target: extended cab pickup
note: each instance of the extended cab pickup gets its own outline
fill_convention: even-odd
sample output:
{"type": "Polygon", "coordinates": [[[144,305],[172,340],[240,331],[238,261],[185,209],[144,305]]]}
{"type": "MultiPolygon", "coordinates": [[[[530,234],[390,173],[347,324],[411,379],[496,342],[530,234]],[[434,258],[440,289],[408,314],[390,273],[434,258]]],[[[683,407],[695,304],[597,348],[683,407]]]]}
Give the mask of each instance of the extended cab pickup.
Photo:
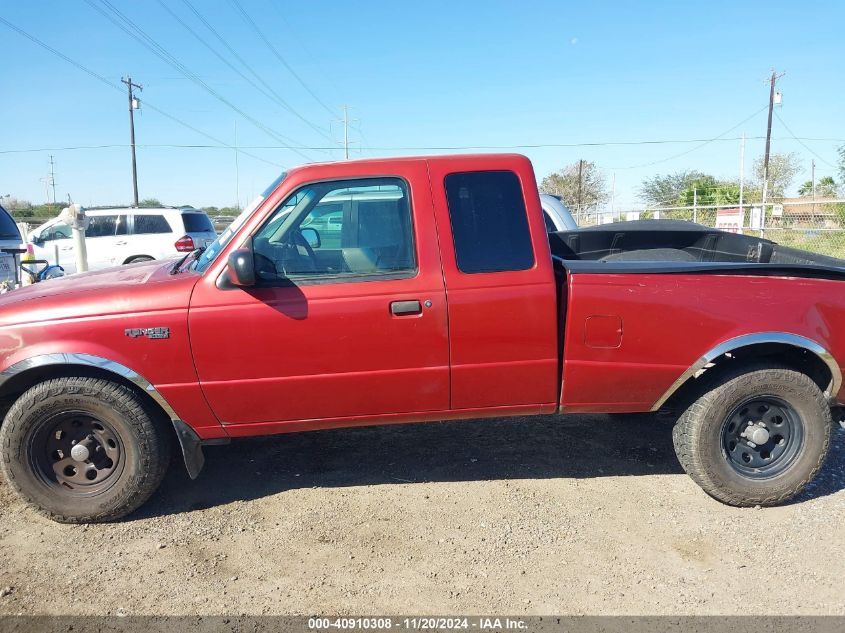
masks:
{"type": "Polygon", "coordinates": [[[354,161],[303,166],[285,173],[207,249],[180,260],[151,262],[50,280],[0,298],[0,397],[8,410],[0,432],[0,464],[9,483],[38,510],[59,521],[86,522],[118,518],[139,507],[159,485],[176,441],[192,478],[203,467],[202,445],[240,437],[349,426],[559,413],[675,411],[674,442],[681,465],[709,495],[733,505],[776,504],[791,498],[818,472],[824,460],[843,398],[842,369],[845,358],[845,273],[839,261],[781,248],[772,242],[695,227],[583,229],[547,234],[532,167],[527,158],[516,155],[474,155],[354,161]]]}

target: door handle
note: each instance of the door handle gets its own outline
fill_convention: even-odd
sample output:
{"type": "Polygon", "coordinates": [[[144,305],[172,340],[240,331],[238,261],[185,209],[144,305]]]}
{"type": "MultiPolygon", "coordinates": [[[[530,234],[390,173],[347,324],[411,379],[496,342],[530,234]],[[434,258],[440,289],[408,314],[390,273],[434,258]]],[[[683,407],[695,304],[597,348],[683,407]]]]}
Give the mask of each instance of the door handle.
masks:
{"type": "Polygon", "coordinates": [[[125,241],[119,241],[114,244],[117,245],[122,246],[127,244],[127,242],[125,241]]]}
{"type": "Polygon", "coordinates": [[[395,301],[390,303],[390,311],[395,316],[403,316],[421,314],[422,312],[422,306],[419,300],[412,300],[408,301],[395,301]]]}

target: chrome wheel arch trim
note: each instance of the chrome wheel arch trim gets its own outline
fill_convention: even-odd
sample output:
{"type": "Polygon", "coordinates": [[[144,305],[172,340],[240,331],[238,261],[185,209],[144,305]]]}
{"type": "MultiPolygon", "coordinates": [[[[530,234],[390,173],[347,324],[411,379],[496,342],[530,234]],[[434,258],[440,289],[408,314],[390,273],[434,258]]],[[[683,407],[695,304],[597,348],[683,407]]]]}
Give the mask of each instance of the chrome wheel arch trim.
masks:
{"type": "Polygon", "coordinates": [[[169,418],[174,422],[181,419],[157,389],[145,378],[133,370],[117,362],[93,355],[77,353],[54,353],[35,356],[18,362],[0,372],[0,389],[12,377],[26,371],[41,367],[56,365],[78,365],[94,367],[119,376],[129,381],[151,397],[164,411],[169,418]]]}
{"type": "Polygon", "coordinates": [[[842,386],[843,378],[841,370],[832,354],[816,341],[800,335],[783,332],[765,332],[738,336],[728,340],[714,347],[703,355],[685,371],[678,378],[652,407],[651,411],[658,411],[672,395],[688,380],[714,360],[728,352],[753,345],[774,343],[790,345],[814,353],[829,368],[832,377],[831,382],[825,394],[831,403],[835,403],[836,397],[842,386]]]}

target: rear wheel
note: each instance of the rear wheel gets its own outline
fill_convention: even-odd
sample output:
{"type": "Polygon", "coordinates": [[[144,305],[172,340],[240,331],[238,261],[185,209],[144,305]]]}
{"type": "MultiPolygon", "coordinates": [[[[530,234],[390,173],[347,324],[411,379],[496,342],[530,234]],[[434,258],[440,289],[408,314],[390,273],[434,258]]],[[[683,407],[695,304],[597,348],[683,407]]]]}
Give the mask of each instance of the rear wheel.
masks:
{"type": "Polygon", "coordinates": [[[70,523],[86,523],[118,519],[128,514],[145,502],[158,486],[165,473],[170,454],[170,436],[163,424],[147,411],[135,393],[126,386],[95,378],[72,377],[48,380],[26,391],[10,409],[0,430],[0,468],[12,487],[38,511],[56,521],[70,523]]]}
{"type": "Polygon", "coordinates": [[[682,415],[672,431],[677,456],[683,468],[708,494],[725,503],[738,506],[773,505],[785,502],[800,492],[819,471],[827,455],[833,428],[830,409],[819,387],[807,375],[785,368],[765,368],[729,376],[695,401],[682,415]]]}

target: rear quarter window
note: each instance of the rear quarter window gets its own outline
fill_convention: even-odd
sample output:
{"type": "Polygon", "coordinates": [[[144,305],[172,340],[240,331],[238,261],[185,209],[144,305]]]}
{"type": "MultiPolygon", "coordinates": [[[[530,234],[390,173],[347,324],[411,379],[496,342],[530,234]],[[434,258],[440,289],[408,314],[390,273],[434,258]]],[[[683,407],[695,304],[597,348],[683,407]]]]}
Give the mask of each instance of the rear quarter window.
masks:
{"type": "Polygon", "coordinates": [[[159,234],[172,232],[172,229],[163,215],[136,215],[134,218],[134,234],[159,234]]]}
{"type": "Polygon", "coordinates": [[[457,265],[460,271],[466,273],[482,273],[526,270],[534,266],[534,255],[521,186],[516,174],[510,171],[457,172],[446,176],[445,185],[453,235],[457,265]]]}
{"type": "Polygon", "coordinates": [[[190,233],[210,232],[212,233],[216,232],[209,217],[204,213],[183,213],[182,216],[185,232],[190,233]]]}

